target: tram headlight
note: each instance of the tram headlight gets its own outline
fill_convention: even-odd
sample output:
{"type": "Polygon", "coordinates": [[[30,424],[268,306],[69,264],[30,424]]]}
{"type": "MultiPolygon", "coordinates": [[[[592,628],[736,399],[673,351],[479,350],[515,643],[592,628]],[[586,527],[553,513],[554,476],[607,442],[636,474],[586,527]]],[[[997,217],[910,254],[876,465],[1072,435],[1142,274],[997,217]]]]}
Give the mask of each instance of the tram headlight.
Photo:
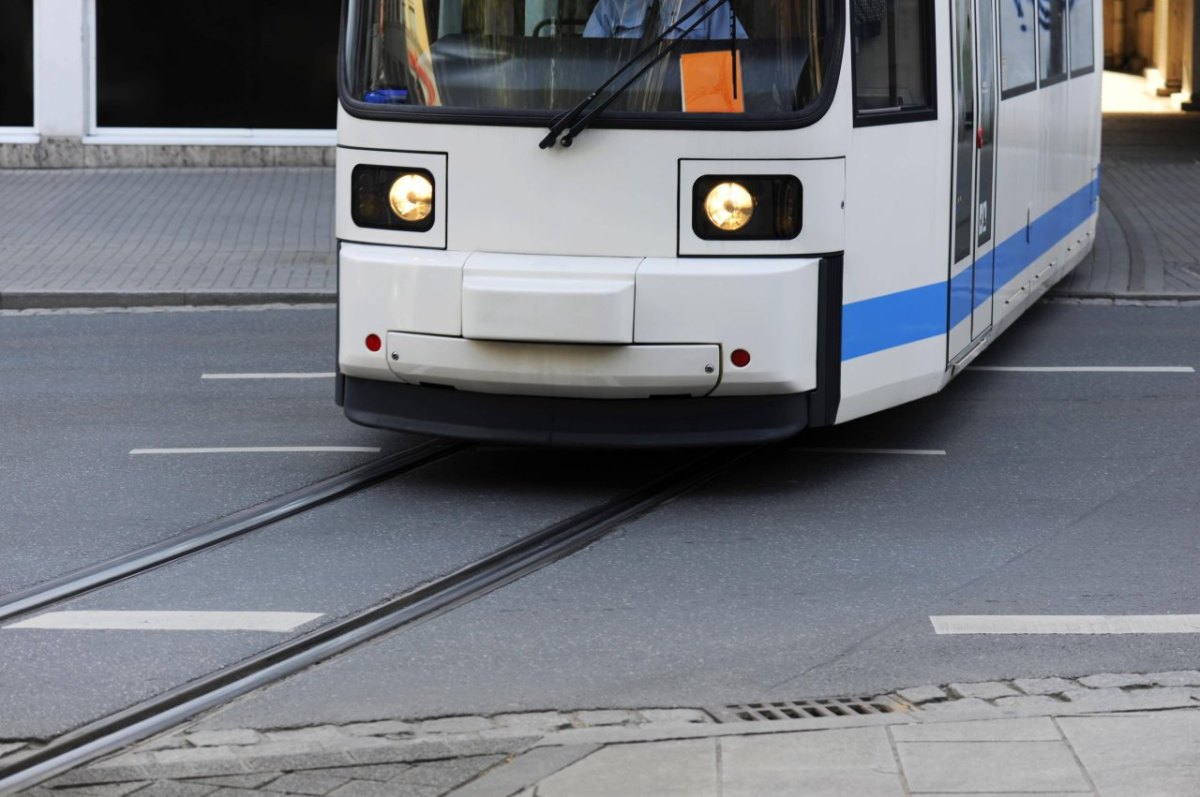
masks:
{"type": "Polygon", "coordinates": [[[755,207],[755,198],[742,184],[735,182],[722,182],[713,187],[708,193],[704,201],[704,210],[710,223],[721,230],[729,232],[738,230],[746,226],[753,216],[755,207]]]}
{"type": "Polygon", "coordinates": [[[798,237],[802,224],[802,185],[794,175],[758,175],[748,176],[708,175],[698,179],[693,186],[693,232],[703,240],[789,240],[798,237]]]}
{"type": "Polygon", "coordinates": [[[393,212],[403,220],[412,223],[422,222],[433,213],[433,182],[421,173],[409,173],[401,176],[394,181],[389,191],[389,203],[393,212]]]}
{"type": "Polygon", "coordinates": [[[415,232],[429,231],[434,225],[436,190],[432,174],[423,169],[357,165],[352,174],[352,217],[355,224],[361,227],[388,229],[415,232]]]}

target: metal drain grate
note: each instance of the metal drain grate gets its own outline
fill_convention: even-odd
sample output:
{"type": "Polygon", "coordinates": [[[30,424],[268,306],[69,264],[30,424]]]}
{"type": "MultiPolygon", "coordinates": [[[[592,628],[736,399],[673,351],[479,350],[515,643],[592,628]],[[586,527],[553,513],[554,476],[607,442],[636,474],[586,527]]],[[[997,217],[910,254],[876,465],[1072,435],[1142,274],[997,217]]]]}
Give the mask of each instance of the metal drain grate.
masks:
{"type": "Polygon", "coordinates": [[[889,698],[883,697],[865,697],[861,698],[837,698],[795,701],[769,702],[725,706],[709,710],[719,722],[768,721],[845,718],[894,713],[904,711],[904,706],[889,698]]]}

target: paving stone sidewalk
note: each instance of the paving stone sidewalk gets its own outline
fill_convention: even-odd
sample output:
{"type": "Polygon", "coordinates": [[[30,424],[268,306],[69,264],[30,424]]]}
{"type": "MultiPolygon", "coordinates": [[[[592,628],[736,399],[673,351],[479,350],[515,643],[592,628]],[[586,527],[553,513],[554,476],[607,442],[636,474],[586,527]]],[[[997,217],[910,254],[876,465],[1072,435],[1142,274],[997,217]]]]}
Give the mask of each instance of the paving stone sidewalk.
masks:
{"type": "MultiPolygon", "coordinates": [[[[0,170],[0,309],[166,305],[215,305],[333,301],[336,285],[333,227],[334,171],[327,168],[167,168],[91,170],[0,170]]],[[[1200,114],[1107,115],[1104,124],[1104,168],[1100,228],[1094,253],[1056,289],[1059,296],[1104,299],[1200,298],[1200,114]]]]}
{"type": "Polygon", "coordinates": [[[0,170],[0,308],[262,303],[273,301],[332,301],[336,290],[333,230],[334,172],[328,168],[250,169],[0,170]]]}
{"type": "MultiPolygon", "coordinates": [[[[891,797],[1024,794],[1120,797],[1196,797],[1200,794],[1200,670],[1164,673],[1109,673],[1076,678],[1039,678],[915,687],[872,697],[674,709],[547,711],[503,715],[379,721],[276,730],[221,727],[219,713],[191,728],[145,742],[128,751],[75,770],[24,793],[36,797],[188,797],[269,797],[276,795],[458,797],[714,797],[800,795],[807,797],[891,797]]],[[[0,744],[0,764],[10,763],[35,746],[0,744]]]]}

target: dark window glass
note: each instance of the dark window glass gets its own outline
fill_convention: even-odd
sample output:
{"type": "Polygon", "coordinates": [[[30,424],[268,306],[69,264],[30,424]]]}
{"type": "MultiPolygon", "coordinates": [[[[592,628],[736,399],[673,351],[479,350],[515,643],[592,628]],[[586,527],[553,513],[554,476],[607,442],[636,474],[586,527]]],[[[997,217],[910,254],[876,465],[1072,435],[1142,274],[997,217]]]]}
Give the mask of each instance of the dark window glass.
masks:
{"type": "Polygon", "coordinates": [[[32,45],[33,37],[32,14],[33,0],[0,0],[0,127],[31,127],[33,123],[33,68],[32,45]]]}
{"type": "Polygon", "coordinates": [[[926,110],[932,108],[931,67],[932,48],[931,33],[931,12],[927,0],[851,0],[851,34],[853,38],[855,78],[855,108],[860,119],[883,115],[926,110]]]}
{"type": "Polygon", "coordinates": [[[1002,92],[1009,93],[1031,88],[1036,84],[1036,51],[1035,34],[1038,16],[1037,0],[1001,0],[1000,6],[1001,52],[1000,70],[1002,92]]]}
{"type": "Polygon", "coordinates": [[[1068,28],[1066,8],[1066,0],[1038,0],[1037,8],[1039,32],[1040,74],[1042,83],[1053,82],[1067,74],[1067,36],[1068,28]]]}
{"type": "Polygon", "coordinates": [[[613,112],[670,114],[738,113],[791,115],[812,107],[828,81],[827,69],[838,5],[830,0],[760,0],[731,4],[720,0],[546,0],[352,0],[348,5],[346,63],[348,99],[402,113],[409,108],[529,113],[554,112],[572,108],[659,33],[687,34],[674,52],[643,73],[614,103],[613,112]],[[735,72],[731,50],[737,49],[739,67],[735,72]],[[699,14],[686,15],[702,1],[699,14]]]}
{"type": "Polygon", "coordinates": [[[1070,0],[1070,13],[1071,69],[1072,73],[1090,70],[1094,65],[1094,10],[1092,0],[1070,0]]]}
{"type": "Polygon", "coordinates": [[[98,125],[102,127],[147,127],[333,129],[336,124],[336,66],[340,0],[206,0],[197,3],[154,0],[96,0],[98,125]]]}

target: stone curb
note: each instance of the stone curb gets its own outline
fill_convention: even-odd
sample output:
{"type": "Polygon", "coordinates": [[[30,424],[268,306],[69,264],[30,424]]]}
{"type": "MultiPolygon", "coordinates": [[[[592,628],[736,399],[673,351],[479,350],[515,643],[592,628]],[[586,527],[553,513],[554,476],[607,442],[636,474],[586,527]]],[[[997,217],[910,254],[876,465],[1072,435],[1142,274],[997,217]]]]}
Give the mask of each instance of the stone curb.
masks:
{"type": "Polygon", "coordinates": [[[233,306],[279,304],[328,304],[336,301],[336,292],[332,291],[283,291],[19,291],[0,291],[0,310],[93,308],[176,307],[195,306],[233,306]]]}
{"type": "MultiPolygon", "coordinates": [[[[269,773],[299,772],[385,764],[414,763],[490,755],[515,756],[521,767],[498,767],[459,787],[459,797],[487,794],[492,785],[518,791],[604,745],[734,736],[749,736],[882,726],[1200,709],[1200,670],[1146,674],[1109,673],[1071,678],[1031,678],[908,688],[874,698],[900,707],[893,713],[803,719],[717,722],[720,709],[673,709],[549,711],[433,718],[425,720],[386,720],[274,730],[228,729],[186,731],[148,741],[130,750],[60,776],[49,785],[54,788],[269,773]]],[[[21,752],[10,749],[10,760],[20,758],[21,752]]]]}

